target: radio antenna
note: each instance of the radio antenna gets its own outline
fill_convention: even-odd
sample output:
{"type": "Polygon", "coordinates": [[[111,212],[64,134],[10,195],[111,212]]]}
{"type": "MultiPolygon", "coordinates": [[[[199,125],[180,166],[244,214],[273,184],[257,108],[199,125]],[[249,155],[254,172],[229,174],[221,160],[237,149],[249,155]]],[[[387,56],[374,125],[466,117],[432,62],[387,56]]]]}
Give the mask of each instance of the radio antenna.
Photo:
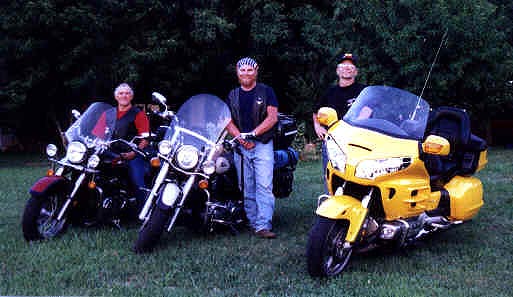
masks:
{"type": "Polygon", "coordinates": [[[423,94],[428,82],[433,69],[436,62],[438,58],[440,50],[441,50],[443,44],[447,41],[448,29],[449,28],[447,28],[443,35],[438,49],[436,53],[433,61],[428,72],[424,85],[419,96],[418,95],[418,100],[417,105],[413,113],[411,118],[412,120],[415,118],[416,112],[418,108],[423,94]]]}

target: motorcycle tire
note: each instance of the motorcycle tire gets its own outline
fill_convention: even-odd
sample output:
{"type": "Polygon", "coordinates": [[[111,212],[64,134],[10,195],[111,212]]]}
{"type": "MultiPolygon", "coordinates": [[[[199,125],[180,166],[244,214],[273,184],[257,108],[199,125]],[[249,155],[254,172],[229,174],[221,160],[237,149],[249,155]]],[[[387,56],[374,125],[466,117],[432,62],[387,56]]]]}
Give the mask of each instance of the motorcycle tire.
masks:
{"type": "Polygon", "coordinates": [[[31,241],[54,238],[64,233],[68,225],[67,217],[63,217],[59,222],[56,218],[65,200],[64,194],[59,192],[53,192],[41,197],[30,197],[26,204],[22,219],[22,228],[24,237],[27,241],[31,241]]]}
{"type": "Polygon", "coordinates": [[[135,253],[143,253],[150,252],[156,244],[168,223],[170,218],[170,214],[169,211],[165,211],[156,206],[152,210],[150,217],[142,226],[138,234],[138,238],[134,244],[133,249],[135,253]]]}
{"type": "Polygon", "coordinates": [[[329,277],[337,275],[341,273],[347,265],[353,250],[351,249],[342,250],[342,246],[347,233],[349,224],[346,220],[334,220],[318,216],[310,232],[307,244],[306,256],[307,258],[307,268],[310,275],[314,277],[329,277]]]}

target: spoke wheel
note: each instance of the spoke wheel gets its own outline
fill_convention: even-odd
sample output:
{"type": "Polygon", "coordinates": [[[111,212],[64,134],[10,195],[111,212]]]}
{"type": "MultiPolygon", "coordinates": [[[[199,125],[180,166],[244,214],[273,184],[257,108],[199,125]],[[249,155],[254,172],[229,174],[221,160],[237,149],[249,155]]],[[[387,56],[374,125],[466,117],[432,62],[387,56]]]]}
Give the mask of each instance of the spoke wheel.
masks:
{"type": "Polygon", "coordinates": [[[307,247],[307,265],[308,271],[311,276],[318,276],[331,277],[340,274],[348,264],[352,252],[352,248],[345,248],[343,247],[348,229],[348,222],[344,220],[334,220],[321,217],[318,217],[310,232],[307,247]]]}
{"type": "Polygon", "coordinates": [[[58,222],[57,217],[65,200],[64,193],[55,192],[41,197],[32,197],[27,201],[22,220],[22,226],[24,238],[28,241],[53,238],[63,233],[67,226],[67,218],[64,217],[58,222]]]}

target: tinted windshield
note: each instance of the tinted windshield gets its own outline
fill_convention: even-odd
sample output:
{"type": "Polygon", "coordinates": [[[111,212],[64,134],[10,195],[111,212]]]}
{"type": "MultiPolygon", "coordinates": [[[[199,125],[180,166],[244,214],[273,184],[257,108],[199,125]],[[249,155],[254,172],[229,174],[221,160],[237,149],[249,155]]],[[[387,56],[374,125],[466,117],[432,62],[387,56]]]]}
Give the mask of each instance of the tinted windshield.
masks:
{"type": "Polygon", "coordinates": [[[364,88],[343,119],[348,123],[356,126],[380,132],[396,137],[421,140],[423,137],[426,126],[429,113],[429,104],[421,98],[407,91],[391,87],[383,86],[372,86],[364,88]]]}
{"type": "Polygon", "coordinates": [[[65,133],[68,142],[77,141],[83,142],[85,144],[89,147],[94,146],[96,140],[99,139],[103,141],[109,141],[113,132],[116,119],[116,109],[109,104],[101,102],[97,102],[90,105],[86,111],[82,114],[78,120],[71,125],[65,133]]]}
{"type": "Polygon", "coordinates": [[[231,119],[231,114],[229,109],[225,102],[213,95],[205,94],[200,94],[190,98],[180,107],[165,136],[166,139],[171,139],[176,132],[179,141],[186,144],[191,144],[196,146],[202,145],[206,142],[196,135],[199,135],[211,142],[217,142],[225,128],[231,119]]]}

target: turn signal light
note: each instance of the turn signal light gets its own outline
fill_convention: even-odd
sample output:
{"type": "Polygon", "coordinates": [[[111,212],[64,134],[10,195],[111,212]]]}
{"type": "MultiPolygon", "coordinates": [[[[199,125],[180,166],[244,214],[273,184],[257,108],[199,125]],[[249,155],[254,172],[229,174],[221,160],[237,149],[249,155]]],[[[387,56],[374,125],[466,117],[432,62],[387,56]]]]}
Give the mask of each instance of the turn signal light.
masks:
{"type": "Polygon", "coordinates": [[[159,158],[157,157],[153,157],[152,159],[151,157],[150,163],[152,167],[156,167],[156,168],[160,167],[161,163],[159,158]]]}
{"type": "Polygon", "coordinates": [[[424,147],[424,151],[428,153],[435,154],[436,154],[440,153],[443,147],[441,144],[429,142],[426,142],[424,147]]]}
{"type": "Polygon", "coordinates": [[[47,176],[53,176],[55,173],[53,169],[48,169],[46,173],[47,176]]]}
{"type": "Polygon", "coordinates": [[[208,181],[209,180],[202,179],[204,180],[200,180],[198,183],[199,188],[202,189],[207,189],[209,184],[208,181]]]}
{"type": "Polygon", "coordinates": [[[96,183],[94,181],[90,181],[88,184],[89,189],[95,189],[96,187],[96,183]]]}

